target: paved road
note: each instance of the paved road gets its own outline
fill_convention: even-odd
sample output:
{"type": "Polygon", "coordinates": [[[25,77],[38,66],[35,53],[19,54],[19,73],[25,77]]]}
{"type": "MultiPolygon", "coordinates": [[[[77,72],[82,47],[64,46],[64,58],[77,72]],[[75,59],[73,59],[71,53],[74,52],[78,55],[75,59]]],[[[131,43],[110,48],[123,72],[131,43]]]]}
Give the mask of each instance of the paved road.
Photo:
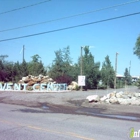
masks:
{"type": "MultiPolygon", "coordinates": [[[[66,140],[101,140],[105,139],[110,140],[128,140],[128,134],[131,127],[135,127],[135,131],[140,129],[139,121],[140,123],[140,106],[122,106],[118,105],[92,104],[88,104],[84,101],[87,96],[93,94],[104,95],[115,90],[111,89],[109,90],[96,90],[84,92],[78,91],[79,92],[57,93],[24,93],[5,91],[0,91],[0,140],[53,140],[57,139],[66,140]]],[[[136,92],[138,89],[135,87],[129,87],[131,88],[120,89],[116,91],[120,91],[136,92]]]]}
{"type": "Polygon", "coordinates": [[[137,130],[139,130],[140,128],[139,122],[135,121],[114,119],[108,118],[91,116],[76,114],[53,112],[49,109],[47,107],[45,108],[34,108],[16,105],[13,105],[0,103],[0,140],[129,140],[128,137],[129,130],[132,126],[133,127],[137,130]]]}

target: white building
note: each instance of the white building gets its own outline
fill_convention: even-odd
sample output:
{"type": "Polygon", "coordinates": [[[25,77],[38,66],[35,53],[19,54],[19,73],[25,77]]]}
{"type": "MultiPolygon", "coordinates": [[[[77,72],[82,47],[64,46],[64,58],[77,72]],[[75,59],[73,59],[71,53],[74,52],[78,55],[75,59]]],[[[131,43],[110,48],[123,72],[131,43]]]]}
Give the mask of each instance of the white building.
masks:
{"type": "MultiPolygon", "coordinates": [[[[132,78],[132,82],[136,82],[139,78],[140,80],[140,76],[131,76],[132,78]]],[[[126,76],[119,74],[118,74],[115,76],[119,79],[122,79],[126,76]]]]}

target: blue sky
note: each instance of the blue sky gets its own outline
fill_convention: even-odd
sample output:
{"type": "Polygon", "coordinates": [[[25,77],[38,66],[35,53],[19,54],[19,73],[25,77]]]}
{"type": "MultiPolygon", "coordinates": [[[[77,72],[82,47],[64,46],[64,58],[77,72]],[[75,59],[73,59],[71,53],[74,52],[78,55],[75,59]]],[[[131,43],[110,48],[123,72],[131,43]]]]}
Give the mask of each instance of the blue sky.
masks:
{"type": "MultiPolygon", "coordinates": [[[[90,50],[94,57],[96,62],[102,63],[108,54],[112,63],[113,67],[115,66],[115,55],[117,51],[119,53],[118,58],[118,73],[123,74],[126,67],[129,68],[129,64],[131,60],[131,75],[140,75],[140,61],[137,56],[133,55],[133,48],[135,45],[137,37],[140,35],[140,15],[136,15],[128,17],[114,20],[90,25],[57,32],[50,33],[32,37],[15,40],[0,42],[0,55],[4,55],[6,54],[9,56],[7,60],[15,62],[22,62],[22,54],[20,54],[23,45],[25,45],[25,58],[28,63],[31,59],[31,55],[32,56],[38,53],[45,66],[51,64],[55,57],[54,52],[65,47],[70,46],[70,50],[73,63],[77,62],[78,58],[80,55],[80,47],[88,45],[93,46],[90,50]]],[[[131,0],[51,0],[51,1],[38,5],[8,13],[4,14],[0,14],[0,31],[3,30],[17,27],[56,19],[82,13],[116,5],[128,2],[131,0]]],[[[21,29],[4,32],[0,32],[0,40],[16,37],[47,31],[73,26],[106,19],[129,14],[137,12],[140,12],[140,1],[122,6],[105,10],[84,15],[80,16],[57,21],[21,29]]],[[[0,0],[0,13],[7,11],[36,3],[42,2],[44,0],[0,0]]]]}

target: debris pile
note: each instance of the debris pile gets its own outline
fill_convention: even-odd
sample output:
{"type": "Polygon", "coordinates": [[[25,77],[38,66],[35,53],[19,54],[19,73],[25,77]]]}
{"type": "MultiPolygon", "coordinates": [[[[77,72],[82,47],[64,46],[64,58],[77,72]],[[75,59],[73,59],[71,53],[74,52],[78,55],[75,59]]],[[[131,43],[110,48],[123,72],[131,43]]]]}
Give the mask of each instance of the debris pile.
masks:
{"type": "Polygon", "coordinates": [[[114,92],[108,94],[104,96],[95,95],[91,95],[86,98],[89,102],[96,102],[103,103],[112,104],[116,104],[131,105],[140,105],[140,93],[129,93],[121,91],[119,92],[114,91],[114,92]]]}
{"type": "Polygon", "coordinates": [[[68,90],[78,90],[79,89],[78,84],[78,83],[74,81],[73,80],[69,86],[68,85],[68,90]]]}
{"type": "MultiPolygon", "coordinates": [[[[54,88],[53,85],[58,87],[59,86],[60,86],[58,82],[57,84],[56,81],[55,81],[51,78],[48,76],[44,76],[40,74],[39,76],[27,75],[29,76],[23,77],[22,78],[18,83],[21,84],[27,84],[26,89],[27,90],[33,90],[33,86],[36,85],[35,86],[36,89],[40,89],[40,85],[42,84],[46,84],[46,87],[48,83],[51,87],[52,84],[52,88],[54,88]],[[39,84],[37,85],[34,84],[39,84]]],[[[78,83],[74,81],[73,80],[69,86],[68,86],[66,90],[77,90],[79,89],[78,84],[78,83]]],[[[67,85],[66,83],[59,83],[61,84],[62,84],[61,86],[65,85],[63,84],[67,85]]]]}
{"type": "Polygon", "coordinates": [[[36,89],[39,89],[40,87],[40,84],[43,84],[41,83],[46,84],[51,83],[55,84],[56,83],[53,79],[48,76],[44,76],[40,74],[39,76],[35,76],[29,75],[25,77],[21,77],[23,78],[17,83],[23,84],[27,84],[26,90],[27,89],[28,90],[32,90],[33,85],[35,84],[39,84],[37,87],[36,85],[36,89]]]}

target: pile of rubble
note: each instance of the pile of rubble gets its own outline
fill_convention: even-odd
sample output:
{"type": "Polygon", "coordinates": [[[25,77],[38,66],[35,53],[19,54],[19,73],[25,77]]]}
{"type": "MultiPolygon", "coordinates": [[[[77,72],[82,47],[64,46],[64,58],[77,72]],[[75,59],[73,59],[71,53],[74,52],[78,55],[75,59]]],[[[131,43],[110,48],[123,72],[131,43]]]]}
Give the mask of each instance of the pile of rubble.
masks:
{"type": "Polygon", "coordinates": [[[112,104],[116,104],[131,105],[140,105],[140,93],[130,93],[119,91],[121,92],[114,92],[116,91],[113,92],[108,94],[104,96],[101,96],[101,97],[98,95],[91,95],[86,98],[89,102],[96,102],[103,103],[112,104]]]}
{"type": "MultiPolygon", "coordinates": [[[[23,78],[17,83],[23,84],[27,84],[27,90],[29,90],[33,88],[31,87],[35,84],[40,84],[44,83],[45,84],[52,83],[56,83],[53,79],[48,76],[44,76],[40,74],[39,76],[35,76],[29,75],[25,77],[21,77],[23,78]]],[[[35,87],[39,89],[40,87],[39,86],[35,87]]]]}
{"type": "Polygon", "coordinates": [[[69,86],[68,85],[68,90],[78,90],[79,89],[78,84],[78,83],[74,81],[73,80],[69,86]]]}
{"type": "MultiPolygon", "coordinates": [[[[26,89],[27,90],[32,90],[34,85],[37,84],[38,84],[36,87],[36,89],[40,89],[40,84],[49,84],[47,83],[52,84],[56,84],[56,81],[55,81],[51,78],[48,76],[44,76],[40,74],[39,76],[27,75],[29,76],[23,77],[22,78],[18,83],[21,84],[27,84],[26,89]]],[[[67,90],[77,90],[78,89],[78,85],[77,82],[72,81],[71,83],[67,88],[67,90]]]]}
{"type": "MultiPolygon", "coordinates": [[[[23,77],[22,77],[21,81],[20,79],[18,83],[21,84],[27,84],[26,89],[27,90],[33,90],[33,86],[36,84],[38,84],[36,87],[36,89],[40,89],[40,84],[56,84],[56,81],[55,81],[51,78],[48,76],[44,76],[40,74],[39,76],[27,75],[29,76],[23,77]]],[[[74,81],[70,82],[72,83],[67,87],[67,90],[78,90],[79,86],[78,88],[78,83],[74,81]]]]}

